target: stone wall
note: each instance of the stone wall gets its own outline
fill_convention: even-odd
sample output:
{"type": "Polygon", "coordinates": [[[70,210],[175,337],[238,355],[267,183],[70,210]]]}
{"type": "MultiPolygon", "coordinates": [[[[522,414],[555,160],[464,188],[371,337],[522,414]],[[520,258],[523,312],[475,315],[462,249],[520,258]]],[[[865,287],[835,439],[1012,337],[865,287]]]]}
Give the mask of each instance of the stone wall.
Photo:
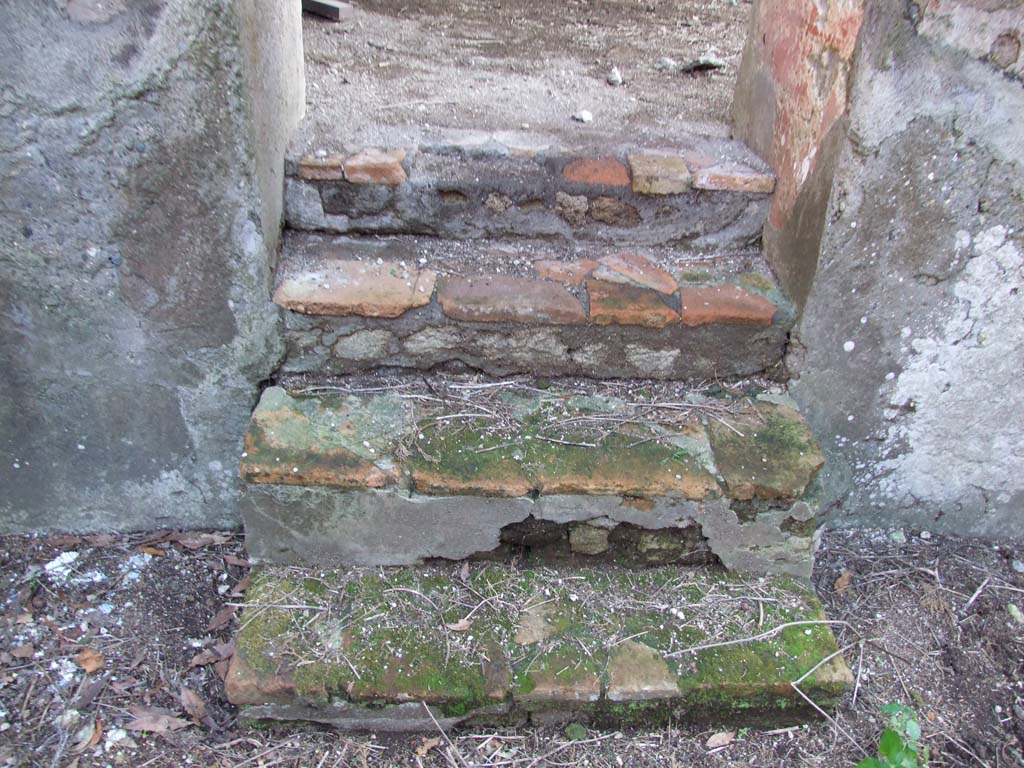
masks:
{"type": "Polygon", "coordinates": [[[0,531],[91,530],[237,524],[237,456],[259,382],[273,370],[282,352],[277,313],[269,300],[270,263],[279,233],[283,147],[303,108],[299,3],[187,0],[71,0],[0,4],[0,243],[0,368],[5,372],[0,412],[0,531]]]}
{"type": "MultiPolygon", "coordinates": [[[[1024,190],[1024,136],[1019,127],[1024,104],[1019,45],[1024,8],[1020,0],[915,3],[907,0],[869,0],[855,55],[800,60],[819,75],[809,82],[822,83],[847,68],[845,113],[817,146],[828,148],[835,177],[815,179],[814,161],[801,188],[798,167],[772,158],[780,190],[799,186],[789,217],[771,222],[765,243],[783,282],[790,274],[804,312],[792,339],[788,363],[796,380],[790,391],[804,409],[828,455],[823,478],[832,522],[839,525],[900,524],[986,536],[1024,535],[1024,400],[1019,383],[1024,344],[1022,317],[1024,190]],[[806,236],[820,231],[820,253],[806,236]]],[[[758,24],[781,26],[793,15],[787,1],[759,3],[750,46],[762,39],[758,24]]],[[[739,94],[738,117],[758,90],[752,71],[778,89],[785,71],[748,68],[739,94]]],[[[856,10],[830,3],[825,18],[858,16],[856,10]]],[[[783,46],[765,60],[784,63],[783,46]]]]}

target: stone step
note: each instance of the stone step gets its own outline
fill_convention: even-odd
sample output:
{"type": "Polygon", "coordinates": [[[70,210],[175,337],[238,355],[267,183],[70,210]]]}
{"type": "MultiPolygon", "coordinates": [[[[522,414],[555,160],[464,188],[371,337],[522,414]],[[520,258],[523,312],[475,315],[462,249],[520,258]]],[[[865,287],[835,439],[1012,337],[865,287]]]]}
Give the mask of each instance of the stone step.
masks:
{"type": "Polygon", "coordinates": [[[500,376],[516,373],[677,379],[728,379],[767,371],[780,363],[795,313],[758,252],[751,250],[703,255],[674,248],[650,247],[625,251],[612,245],[559,246],[541,242],[460,241],[410,237],[360,238],[289,232],[273,298],[285,310],[286,373],[310,372],[344,374],[383,366],[425,369],[453,363],[500,376]]]}
{"type": "Polygon", "coordinates": [[[721,138],[681,136],[670,146],[646,147],[622,145],[613,140],[568,146],[556,139],[523,132],[446,131],[427,135],[392,132],[389,145],[370,147],[345,147],[322,137],[296,139],[286,162],[286,223],[290,228],[348,233],[400,233],[441,236],[446,238],[543,237],[637,245],[672,244],[707,250],[748,246],[760,239],[775,181],[765,164],[741,143],[721,138]]]}
{"type": "Polygon", "coordinates": [[[609,386],[586,382],[485,381],[439,377],[339,380],[328,385],[269,387],[263,393],[246,436],[241,472],[246,485],[241,504],[250,556],[256,562],[315,565],[409,565],[440,558],[524,558],[529,562],[613,562],[632,566],[721,564],[731,570],[809,577],[812,566],[815,519],[813,483],[824,458],[802,418],[785,396],[750,392],[744,397],[698,392],[654,382],[627,382],[609,386]]]}
{"type": "Polygon", "coordinates": [[[440,727],[588,722],[606,728],[684,721],[735,725],[793,724],[816,714],[808,700],[824,710],[835,705],[853,681],[814,592],[789,578],[737,578],[710,569],[690,570],[664,566],[635,572],[614,567],[517,568],[495,562],[413,568],[318,570],[260,566],[253,572],[226,686],[228,699],[240,707],[243,721],[313,721],[348,730],[433,731],[440,727]]]}

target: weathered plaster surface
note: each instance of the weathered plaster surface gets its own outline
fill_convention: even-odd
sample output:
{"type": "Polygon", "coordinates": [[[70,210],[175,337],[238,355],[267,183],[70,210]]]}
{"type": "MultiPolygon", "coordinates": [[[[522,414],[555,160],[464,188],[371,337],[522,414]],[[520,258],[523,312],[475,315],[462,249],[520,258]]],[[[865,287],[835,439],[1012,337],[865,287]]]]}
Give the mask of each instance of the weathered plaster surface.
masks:
{"type": "MultiPolygon", "coordinates": [[[[798,377],[791,388],[829,456],[822,475],[831,521],[845,525],[897,523],[985,536],[1024,536],[1024,397],[1019,382],[1024,353],[1022,239],[1024,216],[1024,137],[1018,125],[1024,110],[1024,88],[1018,79],[963,49],[956,29],[922,21],[914,5],[887,0],[871,4],[852,81],[849,137],[843,142],[829,204],[818,270],[787,362],[798,377]]],[[[965,3],[955,14],[984,15],[990,11],[965,3]]]]}
{"type": "Polygon", "coordinates": [[[0,5],[0,238],[0,367],[5,373],[0,419],[0,531],[89,530],[237,524],[239,446],[258,387],[281,356],[277,313],[269,301],[269,253],[276,240],[282,200],[268,198],[270,165],[280,165],[288,133],[300,116],[301,97],[286,96],[289,72],[302,71],[298,4],[149,0],[129,4],[76,0],[66,3],[7,3],[0,5]],[[258,88],[248,88],[244,72],[257,59],[270,64],[258,88]],[[254,14],[274,20],[279,34],[271,39],[252,33],[254,14]],[[254,117],[270,104],[278,110],[273,121],[254,117]],[[245,48],[262,40],[260,52],[245,53],[245,48]]]}

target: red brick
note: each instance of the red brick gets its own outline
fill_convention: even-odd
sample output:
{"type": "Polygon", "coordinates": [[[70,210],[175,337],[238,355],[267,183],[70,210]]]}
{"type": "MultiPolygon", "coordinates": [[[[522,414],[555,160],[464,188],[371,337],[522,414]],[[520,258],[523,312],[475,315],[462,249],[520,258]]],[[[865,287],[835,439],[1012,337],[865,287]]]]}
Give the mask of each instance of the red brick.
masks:
{"type": "Polygon", "coordinates": [[[628,186],[630,182],[628,172],[624,164],[613,158],[578,158],[566,165],[562,172],[563,180],[578,184],[612,186],[628,186]]]}
{"type": "Polygon", "coordinates": [[[470,278],[460,277],[444,278],[438,290],[438,299],[446,315],[458,320],[484,322],[575,324],[586,322],[585,312],[579,301],[564,288],[549,281],[505,276],[479,276],[470,278]]]}
{"type": "Polygon", "coordinates": [[[586,285],[590,301],[590,320],[597,325],[632,325],[655,328],[662,328],[679,319],[678,313],[663,302],[660,294],[654,291],[637,287],[588,279],[586,285]]]}
{"type": "Polygon", "coordinates": [[[582,285],[583,281],[598,266],[598,262],[588,259],[582,259],[577,261],[539,260],[534,262],[534,269],[540,277],[574,286],[582,285]]]}
{"type": "Polygon", "coordinates": [[[674,294],[678,287],[674,278],[668,273],[643,256],[631,253],[623,253],[604,257],[599,260],[600,265],[594,273],[595,278],[609,282],[622,283],[655,290],[667,295],[674,294]]]}
{"type": "Polygon", "coordinates": [[[777,310],[776,306],[766,298],[733,285],[722,285],[693,288],[681,288],[682,321],[685,325],[694,326],[716,323],[763,326],[771,325],[774,315],[777,310]]]}
{"type": "Polygon", "coordinates": [[[309,264],[304,270],[286,273],[274,295],[274,302],[287,309],[301,313],[336,316],[354,315],[391,318],[397,317],[410,309],[428,304],[432,296],[436,275],[430,270],[407,269],[398,264],[387,262],[380,263],[349,260],[325,260],[309,264]]]}
{"type": "Polygon", "coordinates": [[[298,177],[306,180],[342,180],[344,176],[343,160],[340,156],[335,155],[322,158],[305,157],[298,164],[298,177]]]}
{"type": "Polygon", "coordinates": [[[361,184],[397,185],[406,181],[407,176],[401,163],[406,153],[402,150],[385,151],[371,148],[362,151],[346,159],[344,163],[345,179],[352,183],[361,184]]]}
{"type": "Polygon", "coordinates": [[[776,180],[772,174],[759,172],[739,164],[726,163],[699,169],[694,177],[694,185],[697,189],[757,193],[768,194],[774,190],[776,180]]]}

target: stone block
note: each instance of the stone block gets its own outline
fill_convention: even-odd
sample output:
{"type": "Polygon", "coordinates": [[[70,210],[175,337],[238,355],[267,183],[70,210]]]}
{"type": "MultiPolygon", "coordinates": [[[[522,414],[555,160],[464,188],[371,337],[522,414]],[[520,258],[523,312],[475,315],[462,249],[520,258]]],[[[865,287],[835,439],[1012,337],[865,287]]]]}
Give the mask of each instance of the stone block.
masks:
{"type": "Polygon", "coordinates": [[[642,220],[640,213],[636,206],[613,197],[601,196],[590,201],[589,216],[595,221],[615,227],[630,228],[638,226],[642,220]]]}
{"type": "Polygon", "coordinates": [[[436,276],[433,271],[405,267],[400,264],[379,261],[372,263],[350,260],[324,259],[312,264],[305,263],[302,270],[283,269],[278,286],[274,293],[274,301],[280,306],[296,312],[321,315],[358,315],[368,317],[396,318],[412,308],[428,305],[432,298],[436,276]]]}
{"type": "Polygon", "coordinates": [[[632,176],[632,189],[636,194],[655,195],[683,194],[690,190],[692,182],[690,171],[684,158],[676,154],[629,154],[629,160],[632,176]]]}

